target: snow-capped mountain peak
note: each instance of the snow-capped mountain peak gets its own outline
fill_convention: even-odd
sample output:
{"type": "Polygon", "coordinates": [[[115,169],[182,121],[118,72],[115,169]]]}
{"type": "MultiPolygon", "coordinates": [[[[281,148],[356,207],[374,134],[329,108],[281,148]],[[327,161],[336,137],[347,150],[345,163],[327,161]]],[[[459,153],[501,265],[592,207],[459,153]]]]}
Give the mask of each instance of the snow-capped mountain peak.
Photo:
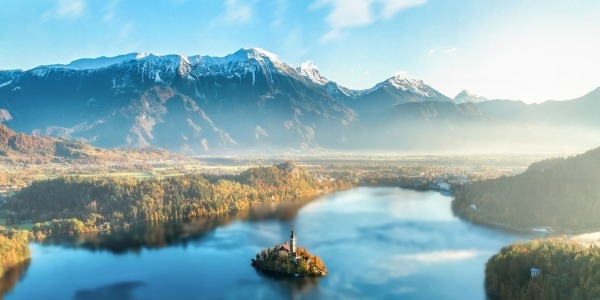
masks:
{"type": "Polygon", "coordinates": [[[45,65],[35,68],[34,72],[37,76],[44,77],[53,69],[64,69],[76,71],[92,70],[104,68],[116,65],[134,63],[145,74],[154,74],[151,76],[162,79],[157,81],[164,81],[162,77],[172,78],[177,73],[183,77],[192,80],[196,77],[211,74],[220,74],[226,77],[235,76],[239,77],[251,72],[253,77],[259,72],[266,74],[272,82],[272,73],[286,73],[298,77],[298,75],[293,68],[278,59],[277,55],[260,48],[242,48],[235,52],[224,57],[202,56],[198,55],[190,56],[176,54],[160,55],[149,53],[133,53],[110,57],[87,58],[75,60],[68,64],[45,65]]]}
{"type": "Polygon", "coordinates": [[[262,58],[266,57],[273,61],[279,60],[277,55],[265,50],[261,48],[243,48],[234,53],[235,54],[244,54],[249,58],[254,58],[254,59],[258,58],[262,58]]]}
{"type": "Polygon", "coordinates": [[[221,58],[217,57],[210,57],[206,56],[202,58],[206,59],[211,60],[215,62],[223,64],[236,63],[251,61],[256,61],[263,65],[267,64],[280,65],[285,64],[278,59],[277,55],[260,48],[242,48],[234,53],[221,58]]]}
{"type": "Polygon", "coordinates": [[[273,72],[288,73],[292,73],[295,71],[291,67],[278,59],[277,55],[260,48],[242,48],[235,52],[224,57],[214,57],[208,56],[196,57],[192,57],[191,61],[198,66],[197,70],[198,74],[217,72],[223,73],[227,76],[233,75],[238,76],[250,72],[256,73],[260,70],[269,74],[273,72]]]}
{"type": "Polygon", "coordinates": [[[43,67],[50,68],[69,69],[76,70],[97,69],[102,68],[132,60],[138,60],[151,57],[158,57],[151,53],[146,53],[131,53],[112,57],[108,57],[104,56],[96,58],[86,58],[75,60],[68,64],[58,64],[42,66],[43,67]]]}
{"type": "Polygon", "coordinates": [[[469,103],[480,103],[488,100],[487,98],[474,94],[471,92],[465,89],[458,94],[454,97],[454,100],[456,104],[469,103]]]}
{"type": "Polygon", "coordinates": [[[296,71],[301,75],[307,78],[312,82],[316,83],[320,85],[324,85],[331,81],[324,77],[323,77],[318,70],[318,68],[314,65],[312,61],[308,60],[310,61],[303,62],[300,67],[296,68],[296,71]]]}
{"type": "Polygon", "coordinates": [[[435,97],[439,96],[439,93],[428,85],[423,82],[423,80],[417,79],[410,77],[405,73],[397,73],[392,77],[381,83],[377,86],[383,86],[387,85],[403,91],[410,91],[414,93],[422,96],[431,97],[435,97]]]}

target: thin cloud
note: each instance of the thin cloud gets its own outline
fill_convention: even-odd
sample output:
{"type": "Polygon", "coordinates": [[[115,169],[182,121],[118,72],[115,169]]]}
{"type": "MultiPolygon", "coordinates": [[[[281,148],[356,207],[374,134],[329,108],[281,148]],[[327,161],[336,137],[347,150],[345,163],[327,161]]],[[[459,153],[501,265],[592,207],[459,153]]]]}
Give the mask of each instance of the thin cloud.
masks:
{"type": "Polygon", "coordinates": [[[341,31],[336,29],[332,29],[321,37],[320,40],[324,42],[330,41],[333,40],[340,40],[346,37],[347,35],[347,33],[341,31]]]}
{"type": "Polygon", "coordinates": [[[329,26],[330,30],[321,37],[321,41],[327,41],[345,38],[347,35],[346,30],[352,28],[366,26],[378,21],[385,21],[392,18],[401,11],[426,3],[427,0],[317,0],[310,5],[310,9],[321,9],[324,7],[331,7],[331,11],[325,20],[329,26]]]}
{"type": "Polygon", "coordinates": [[[372,12],[372,8],[373,0],[318,0],[310,7],[314,9],[319,9],[325,6],[329,6],[333,7],[326,19],[327,24],[329,25],[330,29],[326,34],[322,36],[321,40],[326,41],[343,38],[347,35],[343,32],[343,29],[364,26],[370,24],[376,20],[372,12]]]}
{"type": "Polygon", "coordinates": [[[124,40],[129,39],[134,30],[134,23],[132,22],[127,22],[123,24],[122,24],[119,30],[119,34],[118,36],[120,40],[124,40]]]}
{"type": "Polygon", "coordinates": [[[300,27],[294,27],[288,30],[284,39],[284,45],[287,50],[286,53],[289,53],[298,57],[301,57],[307,53],[310,49],[310,43],[305,43],[303,40],[303,35],[300,27]]]}
{"type": "Polygon", "coordinates": [[[380,15],[383,20],[387,20],[392,18],[398,13],[409,8],[417,6],[424,4],[427,0],[379,0],[380,3],[382,3],[383,7],[380,13],[380,15]]]}
{"type": "Polygon", "coordinates": [[[456,52],[458,49],[455,47],[451,47],[453,48],[446,48],[440,49],[436,48],[432,48],[428,50],[428,56],[430,56],[438,53],[445,54],[456,52]]]}
{"type": "Polygon", "coordinates": [[[441,52],[444,53],[449,53],[454,52],[458,50],[456,47],[451,48],[445,49],[441,52]]]}
{"type": "Polygon", "coordinates": [[[120,2],[120,0],[110,0],[104,9],[104,13],[102,17],[102,21],[108,22],[112,21],[115,17],[117,13],[117,9],[120,2]]]}
{"type": "Polygon", "coordinates": [[[84,0],[58,0],[54,9],[48,11],[43,15],[42,20],[48,20],[53,18],[58,19],[76,19],[82,16],[85,10],[86,6],[84,0]]]}
{"type": "Polygon", "coordinates": [[[282,26],[284,24],[285,20],[285,14],[287,10],[289,5],[289,1],[287,0],[274,0],[272,4],[271,3],[273,14],[273,19],[270,25],[273,28],[278,28],[282,26]]]}
{"type": "Polygon", "coordinates": [[[243,1],[237,0],[226,0],[224,4],[225,8],[225,11],[223,19],[227,22],[234,23],[245,23],[251,20],[253,16],[253,8],[252,4],[243,1]]]}

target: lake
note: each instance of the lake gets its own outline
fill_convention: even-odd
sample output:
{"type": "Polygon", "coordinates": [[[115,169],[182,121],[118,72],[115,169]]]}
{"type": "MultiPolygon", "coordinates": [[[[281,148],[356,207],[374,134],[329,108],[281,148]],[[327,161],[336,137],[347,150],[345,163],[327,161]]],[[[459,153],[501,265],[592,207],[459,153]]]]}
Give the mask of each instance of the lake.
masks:
{"type": "Polygon", "coordinates": [[[462,221],[453,215],[450,208],[451,197],[432,191],[423,192],[393,188],[358,188],[322,196],[312,201],[266,206],[232,216],[181,224],[167,224],[92,238],[69,238],[31,246],[32,258],[29,266],[23,267],[23,277],[4,297],[8,299],[302,299],[485,299],[483,282],[485,261],[502,247],[526,237],[478,226],[462,221]],[[250,265],[250,260],[260,250],[289,239],[292,224],[298,244],[322,259],[328,269],[328,276],[321,278],[273,278],[257,272],[250,265]]]}

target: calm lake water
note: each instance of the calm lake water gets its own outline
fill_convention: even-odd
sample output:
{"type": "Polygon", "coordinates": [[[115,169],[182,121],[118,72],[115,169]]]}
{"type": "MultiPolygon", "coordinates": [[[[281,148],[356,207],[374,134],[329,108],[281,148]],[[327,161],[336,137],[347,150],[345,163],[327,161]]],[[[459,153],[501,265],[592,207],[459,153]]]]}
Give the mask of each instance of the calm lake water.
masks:
{"type": "Polygon", "coordinates": [[[10,299],[290,299],[485,299],[483,284],[485,261],[503,246],[526,238],[495,230],[472,225],[453,216],[450,207],[451,197],[435,192],[422,192],[392,188],[359,188],[323,196],[314,201],[262,208],[236,216],[186,224],[172,224],[145,228],[125,234],[105,236],[94,239],[72,238],[50,244],[31,244],[32,258],[30,265],[24,268],[23,277],[4,297],[10,299]],[[271,278],[256,272],[250,265],[250,261],[261,249],[286,241],[293,223],[298,244],[322,258],[329,271],[325,278],[271,278]]]}

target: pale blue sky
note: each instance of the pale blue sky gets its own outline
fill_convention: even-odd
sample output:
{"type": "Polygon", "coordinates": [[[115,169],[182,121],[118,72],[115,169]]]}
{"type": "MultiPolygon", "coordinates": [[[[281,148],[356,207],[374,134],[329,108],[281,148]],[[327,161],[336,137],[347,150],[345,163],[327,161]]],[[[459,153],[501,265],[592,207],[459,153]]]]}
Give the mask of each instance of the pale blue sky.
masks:
{"type": "Polygon", "coordinates": [[[580,96],[600,86],[600,1],[590,0],[555,1],[551,0],[252,0],[32,0],[0,0],[0,69],[29,69],[42,64],[66,63],[79,58],[117,55],[134,52],[152,52],[158,54],[210,55],[223,56],[243,47],[260,47],[276,54],[284,61],[296,67],[310,59],[326,77],[348,87],[356,89],[368,88],[398,72],[404,72],[421,79],[452,98],[463,88],[489,98],[521,99],[531,103],[551,99],[561,100],[580,96]]]}

